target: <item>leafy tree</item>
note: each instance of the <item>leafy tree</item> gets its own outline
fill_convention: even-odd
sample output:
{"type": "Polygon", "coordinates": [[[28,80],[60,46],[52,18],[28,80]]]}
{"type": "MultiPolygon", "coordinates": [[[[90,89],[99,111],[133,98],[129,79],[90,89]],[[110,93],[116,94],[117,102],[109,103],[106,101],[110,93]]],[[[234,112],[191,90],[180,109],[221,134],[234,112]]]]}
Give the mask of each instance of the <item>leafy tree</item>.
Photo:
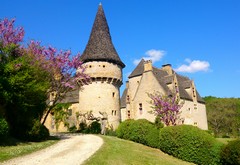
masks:
{"type": "Polygon", "coordinates": [[[154,106],[152,106],[153,110],[152,113],[153,113],[158,117],[159,117],[162,122],[167,126],[172,125],[176,125],[179,118],[180,112],[180,110],[182,106],[182,104],[180,104],[180,100],[177,94],[177,93],[172,96],[169,96],[158,93],[153,93],[155,94],[148,94],[148,95],[151,99],[150,103],[154,106]]]}
{"type": "Polygon", "coordinates": [[[43,125],[48,115],[57,104],[65,97],[67,93],[77,88],[77,81],[80,79],[88,80],[88,76],[84,73],[85,69],[79,59],[80,55],[72,56],[70,51],[57,50],[50,46],[47,47],[41,46],[40,42],[32,41],[25,46],[21,44],[24,34],[23,28],[15,28],[14,25],[15,20],[3,19],[5,20],[0,21],[0,96],[0,115],[5,117],[9,123],[10,129],[14,134],[19,135],[24,134],[22,131],[29,132],[25,130],[31,129],[35,122],[34,118],[40,121],[44,114],[45,115],[42,121],[43,125]],[[52,95],[51,99],[48,98],[52,95]]]}
{"type": "Polygon", "coordinates": [[[239,136],[240,130],[240,99],[238,98],[218,98],[209,96],[204,98],[204,99],[206,103],[207,115],[208,119],[209,129],[213,131],[215,135],[216,136],[220,137],[221,136],[239,136]]]}
{"type": "Polygon", "coordinates": [[[1,115],[6,118],[10,128],[10,133],[15,136],[22,138],[26,138],[29,130],[30,130],[34,123],[34,119],[40,120],[41,115],[42,115],[45,108],[47,96],[46,93],[50,85],[47,80],[47,72],[38,67],[31,65],[31,59],[25,52],[23,47],[21,47],[20,42],[22,41],[24,32],[22,28],[14,28],[14,20],[9,21],[8,19],[4,19],[4,20],[0,22],[0,62],[1,60],[0,69],[0,99],[1,115]]]}

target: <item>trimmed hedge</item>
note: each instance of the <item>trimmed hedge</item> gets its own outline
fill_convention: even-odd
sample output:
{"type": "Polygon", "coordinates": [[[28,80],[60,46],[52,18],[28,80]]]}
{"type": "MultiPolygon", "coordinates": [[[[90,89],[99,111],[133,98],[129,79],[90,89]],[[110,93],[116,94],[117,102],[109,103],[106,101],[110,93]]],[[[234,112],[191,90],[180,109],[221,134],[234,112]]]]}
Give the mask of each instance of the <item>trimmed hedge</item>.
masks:
{"type": "Polygon", "coordinates": [[[160,138],[159,136],[160,144],[160,148],[162,151],[181,159],[186,161],[191,162],[198,164],[204,165],[204,164],[208,165],[213,164],[220,164],[220,156],[221,148],[223,144],[219,142],[213,137],[204,131],[196,127],[188,125],[181,125],[177,126],[173,126],[165,127],[160,130],[160,138]]]}
{"type": "Polygon", "coordinates": [[[227,165],[240,165],[240,139],[236,139],[238,140],[231,141],[224,147],[221,153],[221,156],[222,164],[227,165]]]}
{"type": "Polygon", "coordinates": [[[159,144],[159,130],[154,124],[149,121],[145,119],[134,120],[130,119],[131,120],[127,120],[121,123],[116,131],[117,137],[124,139],[130,140],[135,142],[143,144],[151,147],[158,148],[159,144]]]}

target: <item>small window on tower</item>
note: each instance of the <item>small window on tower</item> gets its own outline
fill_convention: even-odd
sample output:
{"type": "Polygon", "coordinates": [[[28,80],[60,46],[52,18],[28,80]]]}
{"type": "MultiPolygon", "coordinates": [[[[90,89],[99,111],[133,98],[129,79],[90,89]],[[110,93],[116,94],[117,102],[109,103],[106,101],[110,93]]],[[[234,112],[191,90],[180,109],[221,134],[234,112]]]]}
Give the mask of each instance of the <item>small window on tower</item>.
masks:
{"type": "Polygon", "coordinates": [[[105,68],[105,65],[103,65],[103,68],[105,68]]]}
{"type": "Polygon", "coordinates": [[[90,68],[93,66],[89,65],[89,69],[90,68]]]}
{"type": "Polygon", "coordinates": [[[112,95],[112,97],[115,97],[115,92],[113,92],[112,95]]]}
{"type": "Polygon", "coordinates": [[[130,119],[130,111],[128,111],[127,116],[128,114],[128,119],[130,119]]]}
{"type": "Polygon", "coordinates": [[[143,111],[142,107],[142,103],[139,103],[139,111],[141,115],[142,113],[142,109],[143,111]]]}
{"type": "Polygon", "coordinates": [[[127,96],[127,103],[131,102],[130,101],[130,98],[128,94],[127,96]]]}
{"type": "Polygon", "coordinates": [[[117,111],[115,109],[114,115],[116,116],[117,111]]]}

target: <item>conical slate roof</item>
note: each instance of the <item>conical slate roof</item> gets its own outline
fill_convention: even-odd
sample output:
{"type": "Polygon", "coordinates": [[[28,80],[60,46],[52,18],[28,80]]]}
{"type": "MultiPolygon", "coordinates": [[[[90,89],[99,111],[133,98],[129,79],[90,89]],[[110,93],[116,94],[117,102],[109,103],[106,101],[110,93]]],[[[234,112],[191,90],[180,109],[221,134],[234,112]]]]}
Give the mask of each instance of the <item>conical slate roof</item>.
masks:
{"type": "Polygon", "coordinates": [[[122,62],[117,53],[112,42],[110,33],[106,18],[104,13],[102,5],[100,4],[99,6],[92,29],[89,40],[85,49],[81,57],[82,62],[95,61],[106,61],[114,63],[120,65],[123,69],[126,65],[122,62]]]}

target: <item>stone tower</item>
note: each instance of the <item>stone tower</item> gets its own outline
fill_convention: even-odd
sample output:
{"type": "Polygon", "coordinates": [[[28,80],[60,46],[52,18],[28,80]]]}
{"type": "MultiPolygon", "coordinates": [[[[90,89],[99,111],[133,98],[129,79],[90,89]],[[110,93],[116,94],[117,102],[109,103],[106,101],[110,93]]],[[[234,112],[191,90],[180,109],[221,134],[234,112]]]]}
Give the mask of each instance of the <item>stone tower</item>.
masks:
{"type": "Polygon", "coordinates": [[[116,128],[120,121],[120,94],[119,89],[122,84],[122,70],[126,65],[122,62],[117,53],[112,42],[110,33],[106,18],[103,9],[102,5],[100,4],[97,12],[90,36],[89,40],[81,58],[86,68],[86,72],[90,77],[90,81],[86,82],[79,82],[82,88],[79,92],[79,102],[80,112],[85,112],[92,111],[95,116],[100,116],[99,111],[108,113],[108,120],[109,124],[116,128]]]}

